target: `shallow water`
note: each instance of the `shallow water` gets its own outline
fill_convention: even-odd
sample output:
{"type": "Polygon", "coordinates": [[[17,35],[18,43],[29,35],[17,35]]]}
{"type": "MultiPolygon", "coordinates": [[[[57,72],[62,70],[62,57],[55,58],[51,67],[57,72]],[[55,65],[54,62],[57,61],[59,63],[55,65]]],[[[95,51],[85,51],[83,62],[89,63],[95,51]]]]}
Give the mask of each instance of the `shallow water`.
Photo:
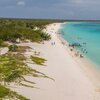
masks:
{"type": "Polygon", "coordinates": [[[75,43],[79,43],[81,45],[80,47],[76,47],[77,51],[78,51],[84,55],[86,57],[90,59],[93,63],[97,64],[100,69],[100,22],[68,22],[63,25],[61,30],[60,30],[62,34],[62,36],[65,40],[71,44],[75,43]]]}

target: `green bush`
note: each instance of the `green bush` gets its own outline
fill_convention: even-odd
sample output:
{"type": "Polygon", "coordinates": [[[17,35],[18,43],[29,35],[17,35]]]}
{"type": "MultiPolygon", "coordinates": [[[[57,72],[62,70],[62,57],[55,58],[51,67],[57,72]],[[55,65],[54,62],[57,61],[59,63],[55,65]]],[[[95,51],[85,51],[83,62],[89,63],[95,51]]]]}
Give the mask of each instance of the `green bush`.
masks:
{"type": "Polygon", "coordinates": [[[18,48],[18,46],[14,44],[12,45],[11,45],[7,48],[9,48],[9,51],[16,52],[18,48]]]}
{"type": "Polygon", "coordinates": [[[4,41],[1,39],[0,40],[0,45],[1,47],[4,41]]]}
{"type": "Polygon", "coordinates": [[[52,23],[52,21],[48,21],[32,20],[14,20],[8,19],[10,20],[0,20],[0,39],[4,40],[2,41],[7,41],[16,42],[16,40],[17,38],[22,39],[22,38],[27,39],[28,39],[35,42],[39,42],[43,40],[48,40],[50,39],[50,35],[47,34],[42,32],[42,29],[46,28],[45,27],[45,25],[52,23]],[[34,30],[35,27],[38,27],[39,30],[34,30]]]}
{"type": "Polygon", "coordinates": [[[5,87],[0,85],[0,98],[3,98],[9,94],[9,89],[5,88],[5,87]]]}
{"type": "Polygon", "coordinates": [[[10,100],[11,99],[12,100],[13,99],[14,100],[16,98],[17,100],[30,100],[18,94],[16,92],[11,91],[11,90],[1,85],[0,85],[0,100],[6,100],[7,99],[7,100],[10,100]],[[5,99],[5,98],[7,98],[5,99]]]}

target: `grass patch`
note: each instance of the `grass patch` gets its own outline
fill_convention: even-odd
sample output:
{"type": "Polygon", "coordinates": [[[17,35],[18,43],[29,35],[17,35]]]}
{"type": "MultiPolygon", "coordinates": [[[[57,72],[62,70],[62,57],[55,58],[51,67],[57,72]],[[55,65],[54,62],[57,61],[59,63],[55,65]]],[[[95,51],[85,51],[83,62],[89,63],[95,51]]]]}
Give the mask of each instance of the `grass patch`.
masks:
{"type": "Polygon", "coordinates": [[[5,88],[5,87],[0,85],[0,98],[3,98],[9,94],[9,89],[5,88]]]}
{"type": "MultiPolygon", "coordinates": [[[[9,83],[17,83],[19,85],[32,88],[37,88],[34,86],[35,82],[31,81],[30,81],[24,77],[27,76],[25,75],[35,77],[48,78],[54,80],[43,73],[40,72],[36,70],[31,68],[24,62],[26,62],[26,58],[21,52],[20,54],[20,50],[17,52],[9,52],[6,54],[0,56],[0,100],[4,100],[8,99],[9,100],[30,100],[20,95],[15,92],[14,92],[9,89],[5,87],[11,84],[9,83]]],[[[40,65],[44,65],[44,64],[46,60],[43,58],[31,56],[31,57],[35,63],[40,65]]],[[[26,49],[28,47],[23,48],[26,49]]],[[[21,47],[22,50],[23,47],[21,47]]]]}
{"type": "Polygon", "coordinates": [[[26,46],[19,46],[14,44],[12,45],[11,45],[8,47],[10,52],[17,52],[22,53],[27,52],[25,51],[30,49],[30,47],[26,46]]]}
{"type": "MultiPolygon", "coordinates": [[[[8,54],[0,56],[0,82],[4,82],[5,84],[3,85],[8,84],[11,82],[16,82],[20,85],[22,85],[27,86],[27,84],[24,85],[22,82],[24,81],[28,83],[34,84],[34,82],[31,82],[25,79],[24,76],[26,75],[30,75],[34,77],[47,77],[46,75],[29,67],[25,64],[25,57],[21,54],[8,54]]],[[[31,86],[29,87],[31,87],[35,88],[34,87],[33,85],[31,86]]]]}
{"type": "Polygon", "coordinates": [[[17,52],[23,53],[26,52],[27,49],[30,49],[30,47],[26,46],[18,46],[17,52]]]}
{"type": "Polygon", "coordinates": [[[11,100],[13,99],[14,100],[16,99],[17,100],[30,100],[28,99],[27,99],[24,97],[20,95],[19,95],[15,92],[14,92],[7,88],[1,85],[0,86],[0,100],[10,99],[8,100],[12,99],[11,100]]]}
{"type": "MultiPolygon", "coordinates": [[[[6,96],[8,98],[13,98],[13,100],[29,100],[27,99],[22,96],[17,94],[16,92],[10,91],[11,90],[5,87],[4,86],[6,86],[10,84],[12,82],[14,82],[18,84],[19,85],[25,86],[26,87],[35,88],[34,85],[35,83],[31,81],[25,79],[25,76],[28,75],[33,77],[37,77],[50,78],[44,74],[36,70],[31,68],[25,64],[25,60],[26,60],[25,56],[19,53],[15,54],[14,54],[10,52],[10,53],[3,55],[0,56],[0,82],[3,86],[1,86],[0,84],[0,100],[5,100],[6,96]],[[27,85],[28,82],[31,85],[27,85]],[[16,98],[18,99],[15,99],[16,98]]],[[[45,59],[41,59],[43,63],[45,60],[45,59]]]]}
{"type": "Polygon", "coordinates": [[[0,40],[0,47],[7,47],[8,45],[8,43],[7,43],[1,39],[0,40]]]}
{"type": "Polygon", "coordinates": [[[46,59],[35,56],[31,56],[32,61],[36,64],[39,65],[44,65],[45,61],[48,61],[46,59]]]}

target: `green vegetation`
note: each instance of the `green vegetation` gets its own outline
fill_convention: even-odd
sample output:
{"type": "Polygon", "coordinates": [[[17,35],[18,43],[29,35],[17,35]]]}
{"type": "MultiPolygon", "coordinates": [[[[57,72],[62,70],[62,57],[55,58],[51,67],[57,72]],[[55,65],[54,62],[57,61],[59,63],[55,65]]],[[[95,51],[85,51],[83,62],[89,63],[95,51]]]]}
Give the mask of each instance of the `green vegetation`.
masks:
{"type": "Polygon", "coordinates": [[[3,87],[5,86],[0,85],[0,100],[4,100],[8,98],[11,99],[15,100],[13,99],[21,100],[28,100],[30,99],[26,99],[26,98],[22,96],[17,94],[17,93],[10,90],[10,89],[3,87]]]}
{"type": "Polygon", "coordinates": [[[9,89],[5,88],[5,87],[0,85],[0,98],[2,98],[9,94],[9,89]]]}
{"type": "Polygon", "coordinates": [[[27,52],[25,51],[31,48],[27,46],[26,46],[18,46],[17,51],[17,52],[22,53],[27,52]]]}
{"type": "MultiPolygon", "coordinates": [[[[14,42],[16,42],[16,38],[17,40],[18,38],[22,40],[28,39],[34,42],[40,42],[44,40],[49,40],[51,38],[49,34],[42,32],[42,29],[46,28],[45,27],[45,25],[52,23],[49,21],[43,21],[27,20],[21,20],[15,19],[17,20],[13,19],[0,19],[0,40],[7,41],[14,42]],[[34,28],[39,28],[37,29],[34,28]]],[[[1,41],[0,42],[1,45],[1,41]]]]}
{"type": "Polygon", "coordinates": [[[16,52],[18,48],[18,46],[14,44],[12,45],[11,45],[7,48],[9,48],[9,51],[16,52]]]}
{"type": "Polygon", "coordinates": [[[9,46],[8,45],[9,51],[10,52],[17,52],[22,53],[26,52],[27,49],[30,49],[30,47],[26,46],[18,46],[14,44],[9,46]]]}
{"type": "MultiPolygon", "coordinates": [[[[31,81],[30,81],[25,78],[26,74],[28,76],[36,77],[40,77],[47,78],[54,80],[53,79],[45,75],[45,74],[38,71],[29,67],[26,63],[27,61],[26,57],[22,54],[27,51],[25,50],[30,48],[26,46],[17,46],[16,43],[16,39],[19,39],[23,41],[27,39],[31,40],[33,42],[40,42],[42,41],[51,39],[51,36],[48,34],[41,31],[45,28],[45,25],[55,22],[56,21],[42,20],[36,20],[22,19],[24,20],[16,19],[0,19],[0,47],[8,46],[9,50],[10,51],[6,54],[0,56],[0,100],[4,100],[7,98],[10,100],[29,100],[24,97],[20,95],[15,92],[14,92],[9,89],[5,87],[11,84],[9,83],[13,83],[11,82],[18,84],[16,85],[20,85],[28,87],[35,88],[34,84],[36,83],[31,81]],[[5,42],[12,42],[10,46],[5,42]],[[27,85],[27,83],[29,84],[31,85],[27,85]]],[[[32,61],[36,64],[40,65],[44,65],[44,64],[46,60],[43,58],[38,57],[34,56],[31,56],[32,61]]]]}
{"type": "MultiPolygon", "coordinates": [[[[8,98],[13,97],[20,98],[17,100],[29,100],[27,99],[26,99],[22,96],[19,95],[14,92],[11,91],[5,87],[6,86],[10,85],[10,83],[14,82],[18,84],[19,85],[25,86],[28,87],[35,88],[34,86],[35,82],[30,81],[26,79],[25,80],[25,75],[31,76],[34,77],[40,77],[53,79],[40,72],[36,70],[31,68],[25,63],[26,59],[24,55],[20,53],[15,53],[17,54],[13,53],[9,52],[10,53],[0,56],[0,82],[3,86],[0,85],[0,100],[2,100],[1,98],[3,98],[7,97],[8,98]],[[31,85],[27,85],[28,82],[31,85]],[[26,83],[23,83],[24,82],[26,83]]],[[[42,62],[44,61],[42,58],[42,62]]]]}
{"type": "Polygon", "coordinates": [[[4,41],[1,39],[0,40],[0,45],[1,47],[4,41]]]}
{"type": "MultiPolygon", "coordinates": [[[[9,84],[11,82],[16,82],[20,85],[24,85],[27,86],[27,85],[22,83],[23,81],[34,84],[34,82],[30,82],[23,77],[26,75],[30,75],[34,77],[46,77],[46,75],[33,69],[32,69],[25,64],[25,59],[27,58],[23,57],[25,56],[19,53],[17,54],[12,54],[10,53],[5,55],[0,56],[0,82],[4,82],[4,85],[9,84]]],[[[33,86],[28,86],[31,87],[35,87],[33,86]]]]}
{"type": "Polygon", "coordinates": [[[1,38],[0,41],[0,47],[4,47],[8,46],[7,42],[6,44],[1,38]]]}
{"type": "Polygon", "coordinates": [[[40,65],[44,65],[44,64],[46,60],[46,59],[34,56],[31,56],[32,61],[36,64],[40,65]]]}

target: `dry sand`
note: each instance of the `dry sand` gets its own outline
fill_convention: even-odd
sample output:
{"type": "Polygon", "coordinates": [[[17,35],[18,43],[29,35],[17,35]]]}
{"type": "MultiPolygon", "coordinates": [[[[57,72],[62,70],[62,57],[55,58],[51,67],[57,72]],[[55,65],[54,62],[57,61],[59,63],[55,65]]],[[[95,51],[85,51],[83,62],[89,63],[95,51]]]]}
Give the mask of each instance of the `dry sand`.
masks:
{"type": "MultiPolygon", "coordinates": [[[[33,64],[29,64],[29,66],[44,73],[49,76],[53,78],[55,81],[49,79],[39,78],[26,77],[30,80],[37,83],[36,84],[35,86],[39,88],[38,89],[34,88],[30,88],[21,86],[15,86],[9,87],[13,90],[16,91],[21,94],[25,96],[31,100],[100,100],[100,95],[98,91],[87,76],[84,72],[80,66],[74,59],[70,54],[65,48],[62,44],[58,37],[56,33],[57,33],[61,25],[61,23],[53,23],[55,24],[48,25],[45,31],[50,34],[51,34],[52,38],[50,41],[44,42],[44,44],[30,43],[21,44],[30,46],[33,50],[33,51],[35,50],[39,52],[41,52],[40,55],[40,56],[45,58],[46,60],[47,58],[46,66],[40,66],[33,64]],[[51,44],[55,42],[55,46],[51,44]]],[[[27,52],[26,55],[29,56],[30,52],[27,52]]]]}

